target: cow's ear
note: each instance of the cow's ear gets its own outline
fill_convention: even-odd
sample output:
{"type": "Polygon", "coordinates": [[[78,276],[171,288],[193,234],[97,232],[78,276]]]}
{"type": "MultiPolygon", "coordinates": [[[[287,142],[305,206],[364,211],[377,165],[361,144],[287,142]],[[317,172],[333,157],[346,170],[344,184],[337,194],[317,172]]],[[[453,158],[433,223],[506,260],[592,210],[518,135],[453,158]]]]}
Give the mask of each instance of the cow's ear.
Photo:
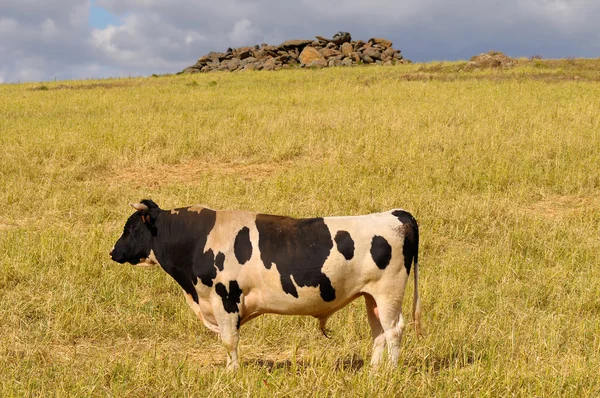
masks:
{"type": "Polygon", "coordinates": [[[140,201],[141,205],[146,207],[146,209],[143,213],[142,219],[148,226],[153,227],[156,220],[161,210],[155,202],[150,199],[144,199],[140,201]]]}
{"type": "Polygon", "coordinates": [[[154,234],[156,233],[156,229],[155,224],[158,217],[161,211],[160,209],[156,208],[151,208],[146,211],[142,212],[142,220],[152,232],[154,234]]]}
{"type": "Polygon", "coordinates": [[[149,209],[149,210],[142,212],[142,221],[146,224],[150,226],[153,226],[160,212],[160,209],[149,209]]]}

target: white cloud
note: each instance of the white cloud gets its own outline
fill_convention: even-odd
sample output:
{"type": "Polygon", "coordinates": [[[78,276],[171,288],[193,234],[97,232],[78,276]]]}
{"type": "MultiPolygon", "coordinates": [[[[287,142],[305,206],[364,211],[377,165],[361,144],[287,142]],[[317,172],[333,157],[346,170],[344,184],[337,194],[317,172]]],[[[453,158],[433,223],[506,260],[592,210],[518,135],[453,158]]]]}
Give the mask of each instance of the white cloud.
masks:
{"type": "Polygon", "coordinates": [[[9,18],[0,18],[0,33],[4,34],[8,34],[11,33],[17,29],[18,25],[17,21],[13,19],[9,18]]]}
{"type": "Polygon", "coordinates": [[[60,33],[58,28],[57,28],[56,24],[52,19],[48,18],[41,25],[41,35],[43,39],[43,40],[47,41],[55,39],[59,36],[60,33]]]}
{"type": "Polygon", "coordinates": [[[262,35],[261,30],[253,26],[251,21],[247,19],[243,19],[234,23],[233,30],[227,34],[232,46],[237,46],[253,44],[253,42],[259,39],[262,35]]]}

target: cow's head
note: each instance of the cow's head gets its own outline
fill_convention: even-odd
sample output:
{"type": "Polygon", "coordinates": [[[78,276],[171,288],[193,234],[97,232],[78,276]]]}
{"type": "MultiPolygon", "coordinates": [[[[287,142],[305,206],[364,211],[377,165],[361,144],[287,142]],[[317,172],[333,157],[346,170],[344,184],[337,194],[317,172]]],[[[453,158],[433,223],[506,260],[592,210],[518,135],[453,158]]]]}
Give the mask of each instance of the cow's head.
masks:
{"type": "Polygon", "coordinates": [[[156,228],[155,223],[161,211],[157,204],[150,200],[143,200],[139,203],[133,203],[130,205],[138,211],[130,216],[125,225],[123,233],[110,252],[111,259],[121,264],[128,262],[134,265],[152,265],[157,263],[152,250],[152,239],[156,234],[156,228]]]}

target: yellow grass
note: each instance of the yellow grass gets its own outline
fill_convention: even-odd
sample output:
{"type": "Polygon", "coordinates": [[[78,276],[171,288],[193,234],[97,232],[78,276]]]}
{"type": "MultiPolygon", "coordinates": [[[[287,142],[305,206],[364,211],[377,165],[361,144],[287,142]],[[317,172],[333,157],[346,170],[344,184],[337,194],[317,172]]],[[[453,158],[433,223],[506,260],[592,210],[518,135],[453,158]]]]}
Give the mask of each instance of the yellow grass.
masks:
{"type": "MultiPolygon", "coordinates": [[[[384,67],[172,76],[155,78],[0,85],[0,396],[478,396],[599,396],[600,384],[600,60],[536,60],[505,71],[460,72],[464,63],[435,63],[384,67]],[[415,215],[421,226],[420,282],[426,337],[419,340],[407,327],[398,369],[369,371],[371,341],[362,299],[352,304],[331,318],[332,340],[323,337],[314,318],[263,316],[243,327],[240,348],[242,368],[236,375],[224,371],[225,351],[188,308],[177,284],[159,269],[139,269],[110,262],[108,254],[131,210],[126,204],[149,196],[164,208],[203,203],[214,207],[301,216],[351,215],[403,207],[415,215]]],[[[403,308],[410,315],[412,282],[403,308]]]]}

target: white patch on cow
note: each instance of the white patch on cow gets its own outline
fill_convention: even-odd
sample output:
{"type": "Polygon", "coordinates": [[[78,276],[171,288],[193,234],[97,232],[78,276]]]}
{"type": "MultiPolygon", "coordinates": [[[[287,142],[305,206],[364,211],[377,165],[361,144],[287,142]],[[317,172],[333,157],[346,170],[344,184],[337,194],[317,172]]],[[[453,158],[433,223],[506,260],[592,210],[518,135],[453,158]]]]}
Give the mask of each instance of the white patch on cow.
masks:
{"type": "Polygon", "coordinates": [[[194,205],[193,205],[187,208],[188,211],[194,211],[198,213],[199,213],[204,209],[213,210],[208,207],[209,206],[198,204],[194,205]]]}
{"type": "Polygon", "coordinates": [[[217,322],[215,318],[209,301],[205,300],[199,300],[199,304],[195,302],[190,294],[184,291],[185,298],[188,305],[197,316],[203,323],[207,328],[216,333],[221,333],[217,322]]]}
{"type": "Polygon", "coordinates": [[[138,264],[135,265],[138,267],[150,267],[158,265],[160,265],[157,260],[153,251],[151,249],[150,253],[147,258],[142,258],[138,264]]]}
{"type": "Polygon", "coordinates": [[[171,212],[171,214],[177,215],[179,214],[179,210],[175,209],[172,209],[171,212]]]}

